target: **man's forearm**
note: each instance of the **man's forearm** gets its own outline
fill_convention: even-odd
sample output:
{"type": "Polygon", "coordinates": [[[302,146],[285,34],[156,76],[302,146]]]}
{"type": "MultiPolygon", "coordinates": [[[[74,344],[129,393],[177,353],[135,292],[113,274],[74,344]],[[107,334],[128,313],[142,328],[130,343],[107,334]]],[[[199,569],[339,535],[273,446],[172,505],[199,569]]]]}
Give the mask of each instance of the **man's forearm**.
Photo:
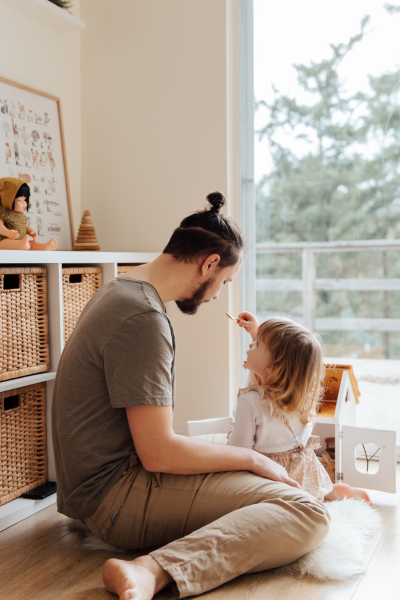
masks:
{"type": "Polygon", "coordinates": [[[178,474],[191,474],[240,470],[247,470],[256,471],[262,457],[256,452],[250,449],[218,444],[214,444],[179,435],[173,434],[166,443],[162,444],[159,451],[155,450],[154,455],[148,458],[143,465],[148,471],[178,474]]]}
{"type": "Polygon", "coordinates": [[[300,487],[298,483],[291,479],[285,469],[267,457],[250,449],[221,444],[213,444],[175,434],[172,428],[172,411],[170,406],[159,406],[150,405],[146,406],[131,407],[126,410],[133,441],[139,457],[145,469],[152,472],[160,472],[185,475],[193,474],[245,470],[250,471],[259,476],[269,479],[286,483],[295,487],[300,487]]]}

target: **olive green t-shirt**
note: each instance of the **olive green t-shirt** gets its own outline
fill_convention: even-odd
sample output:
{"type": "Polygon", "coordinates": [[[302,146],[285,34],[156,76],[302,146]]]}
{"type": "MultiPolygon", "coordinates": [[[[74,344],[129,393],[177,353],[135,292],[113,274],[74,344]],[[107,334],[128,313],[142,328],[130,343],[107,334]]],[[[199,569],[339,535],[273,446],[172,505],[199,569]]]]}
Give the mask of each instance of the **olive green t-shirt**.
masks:
{"type": "Polygon", "coordinates": [[[105,285],[93,296],[84,309],[62,353],[55,381],[52,409],[52,422],[58,493],[58,510],[69,517],[82,519],[91,516],[107,493],[123,474],[135,450],[126,415],[126,407],[146,405],[174,405],[175,389],[175,339],[173,327],[156,289],[150,284],[121,275],[105,285]]]}

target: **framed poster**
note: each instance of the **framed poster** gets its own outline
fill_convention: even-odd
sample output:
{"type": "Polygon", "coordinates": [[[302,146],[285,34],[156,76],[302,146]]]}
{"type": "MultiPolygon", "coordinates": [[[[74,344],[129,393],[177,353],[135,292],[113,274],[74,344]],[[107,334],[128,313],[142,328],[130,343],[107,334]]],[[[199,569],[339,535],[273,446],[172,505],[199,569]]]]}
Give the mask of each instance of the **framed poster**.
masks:
{"type": "Polygon", "coordinates": [[[60,99],[50,95],[0,77],[0,178],[9,176],[21,178],[29,185],[31,193],[29,210],[26,214],[28,218],[28,225],[38,233],[37,242],[45,242],[54,237],[58,245],[57,250],[72,250],[74,239],[72,216],[60,99]]]}

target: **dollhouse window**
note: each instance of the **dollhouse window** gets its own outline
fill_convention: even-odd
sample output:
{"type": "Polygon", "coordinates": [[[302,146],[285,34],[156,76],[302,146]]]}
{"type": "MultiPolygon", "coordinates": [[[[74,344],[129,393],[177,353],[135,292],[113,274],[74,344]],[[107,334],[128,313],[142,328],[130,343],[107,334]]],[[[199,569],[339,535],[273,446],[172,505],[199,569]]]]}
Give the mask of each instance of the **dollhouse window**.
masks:
{"type": "Polygon", "coordinates": [[[379,470],[379,466],[380,448],[377,444],[373,443],[364,443],[362,444],[358,444],[355,449],[355,464],[356,468],[359,472],[363,473],[376,474],[379,470]]]}

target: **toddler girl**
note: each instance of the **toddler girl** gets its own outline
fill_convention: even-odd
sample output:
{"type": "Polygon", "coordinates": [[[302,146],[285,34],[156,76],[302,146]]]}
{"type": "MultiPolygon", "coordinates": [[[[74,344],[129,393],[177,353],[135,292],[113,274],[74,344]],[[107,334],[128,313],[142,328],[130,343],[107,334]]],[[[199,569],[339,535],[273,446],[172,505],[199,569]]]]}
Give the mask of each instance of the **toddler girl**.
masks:
{"type": "Polygon", "coordinates": [[[366,492],[343,483],[333,484],[313,450],[320,447],[319,438],[311,435],[318,403],[323,393],[324,366],[321,346],[317,338],[303,327],[288,319],[279,317],[270,319],[260,325],[254,315],[244,311],[239,316],[238,324],[251,334],[253,341],[247,354],[246,368],[254,376],[254,384],[239,390],[234,429],[228,439],[228,444],[254,449],[278,463],[286,469],[290,477],[297,481],[303,489],[318,499],[327,501],[358,497],[372,505],[366,492]]]}

